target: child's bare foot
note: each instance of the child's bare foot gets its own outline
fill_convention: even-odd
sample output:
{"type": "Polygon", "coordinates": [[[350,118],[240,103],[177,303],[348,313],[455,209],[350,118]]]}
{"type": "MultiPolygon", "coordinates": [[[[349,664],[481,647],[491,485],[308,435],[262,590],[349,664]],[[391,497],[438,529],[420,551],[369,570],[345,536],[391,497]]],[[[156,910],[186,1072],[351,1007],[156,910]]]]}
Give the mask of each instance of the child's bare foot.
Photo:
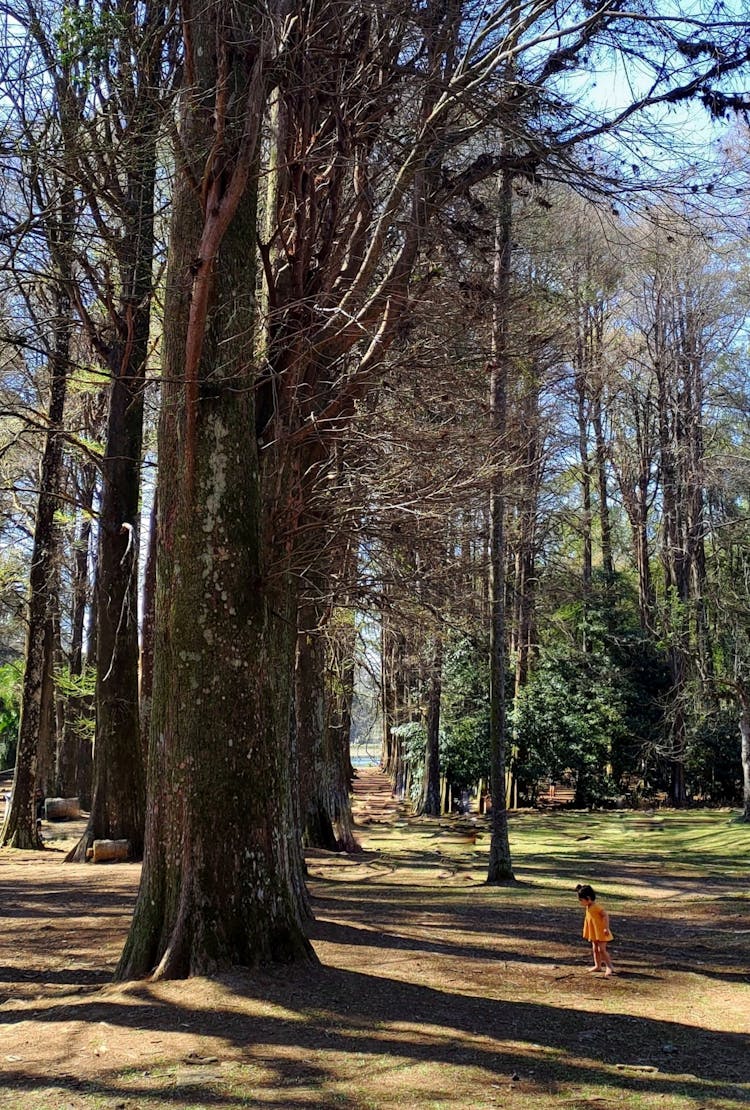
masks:
{"type": "Polygon", "coordinates": [[[604,973],[604,977],[610,977],[615,974],[614,969],[607,967],[609,968],[605,968],[604,973]]]}
{"type": "Polygon", "coordinates": [[[587,971],[592,972],[596,972],[602,970],[602,969],[601,965],[594,965],[588,968],[587,967],[587,971]]]}

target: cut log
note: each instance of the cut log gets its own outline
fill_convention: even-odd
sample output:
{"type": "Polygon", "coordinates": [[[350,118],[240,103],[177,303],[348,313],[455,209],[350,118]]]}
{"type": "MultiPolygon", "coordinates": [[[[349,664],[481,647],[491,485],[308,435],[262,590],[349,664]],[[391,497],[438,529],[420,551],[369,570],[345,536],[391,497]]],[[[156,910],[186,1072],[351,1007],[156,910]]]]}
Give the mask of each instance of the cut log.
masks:
{"type": "Polygon", "coordinates": [[[100,839],[93,842],[93,863],[106,862],[122,861],[128,859],[130,849],[128,840],[116,840],[100,839]]]}
{"type": "Polygon", "coordinates": [[[80,818],[81,812],[80,800],[77,796],[72,798],[47,798],[45,801],[45,817],[47,821],[57,821],[75,819],[80,818]]]}

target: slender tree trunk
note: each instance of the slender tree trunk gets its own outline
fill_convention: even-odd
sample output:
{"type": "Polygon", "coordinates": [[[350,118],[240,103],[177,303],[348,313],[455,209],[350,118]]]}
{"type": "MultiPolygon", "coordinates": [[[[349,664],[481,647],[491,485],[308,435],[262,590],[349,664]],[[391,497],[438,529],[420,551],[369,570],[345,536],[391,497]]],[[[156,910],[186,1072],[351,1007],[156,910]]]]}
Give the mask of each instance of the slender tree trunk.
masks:
{"type": "Polygon", "coordinates": [[[506,799],[505,614],[505,591],[504,574],[506,559],[504,528],[505,500],[505,479],[503,455],[506,447],[507,383],[507,318],[509,310],[511,267],[512,178],[504,172],[499,179],[493,291],[492,363],[490,377],[490,412],[493,432],[497,443],[498,459],[492,482],[489,513],[490,523],[490,754],[492,806],[491,817],[491,838],[487,882],[495,884],[514,881],[509,841],[506,799]]]}
{"type": "MultiPolygon", "coordinates": [[[[56,649],[59,643],[58,627],[55,612],[59,599],[59,578],[58,555],[59,547],[56,543],[57,549],[53,555],[53,573],[48,600],[49,611],[44,636],[44,661],[40,702],[40,716],[38,740],[37,780],[36,787],[37,796],[48,797],[51,793],[53,784],[57,745],[57,714],[55,682],[55,667],[58,656],[56,649]]],[[[56,542],[59,537],[59,530],[56,529],[56,542]]]]}
{"type": "MultiPolygon", "coordinates": [[[[526,439],[521,445],[520,462],[520,485],[517,514],[518,526],[517,547],[514,566],[515,588],[515,665],[513,699],[515,706],[528,681],[533,649],[536,584],[536,533],[542,475],[542,447],[539,414],[540,375],[535,373],[523,399],[522,426],[526,439]]],[[[514,727],[508,778],[507,800],[510,806],[517,806],[526,793],[528,785],[524,771],[527,760],[524,742],[514,727]]]]}
{"type": "Polygon", "coordinates": [[[644,397],[634,387],[624,398],[627,413],[626,420],[628,428],[634,427],[634,436],[620,436],[619,463],[615,468],[623,504],[630,524],[634,559],[638,574],[638,593],[639,623],[644,632],[653,633],[656,627],[656,601],[651,568],[648,527],[649,523],[649,492],[657,457],[657,452],[653,435],[653,411],[651,395],[644,397]],[[631,451],[630,439],[635,438],[634,450],[631,451]]]}
{"type": "Polygon", "coordinates": [[[602,565],[606,583],[611,583],[614,578],[614,566],[612,544],[612,531],[610,517],[606,462],[607,454],[602,415],[601,385],[597,389],[592,410],[592,420],[595,442],[599,514],[601,537],[602,565]]]}
{"type": "Polygon", "coordinates": [[[296,730],[299,765],[299,804],[304,840],[307,845],[334,851],[338,850],[338,845],[329,804],[330,798],[330,768],[326,750],[326,726],[327,702],[325,676],[326,653],[322,625],[324,619],[323,606],[308,602],[299,606],[295,675],[296,730]]]}
{"type": "Polygon", "coordinates": [[[398,722],[397,713],[398,696],[397,639],[391,629],[387,616],[383,615],[381,622],[381,675],[382,749],[382,769],[390,778],[395,788],[400,770],[400,741],[392,732],[398,722]]]}
{"type": "Polygon", "coordinates": [[[582,503],[582,542],[583,546],[582,567],[584,597],[588,596],[591,588],[593,556],[592,528],[591,463],[589,454],[587,396],[584,362],[585,358],[583,336],[579,337],[578,364],[576,376],[578,442],[580,462],[580,476],[582,503]]]}
{"type": "Polygon", "coordinates": [[[150,727],[153,688],[154,642],[156,607],[156,577],[158,514],[158,495],[154,492],[150,516],[149,538],[143,585],[139,696],[140,706],[140,733],[145,767],[148,759],[148,739],[150,727]]]}
{"type": "Polygon", "coordinates": [[[640,473],[636,493],[636,511],[632,520],[639,585],[639,617],[641,626],[644,631],[651,631],[654,627],[655,598],[651,568],[648,534],[648,477],[646,473],[640,473]]]}
{"type": "Polygon", "coordinates": [[[438,817],[441,813],[439,751],[440,719],[440,708],[442,687],[443,641],[441,633],[437,632],[435,636],[428,680],[427,703],[427,738],[422,793],[416,812],[421,815],[438,817]]]}
{"type": "Polygon", "coordinates": [[[336,632],[331,649],[331,671],[334,688],[329,691],[331,706],[329,714],[332,743],[338,753],[337,760],[348,795],[352,786],[354,774],[351,758],[351,734],[355,688],[355,665],[357,632],[354,612],[350,609],[340,610],[336,626],[336,632]]]}
{"type": "Polygon", "coordinates": [[[145,813],[145,772],[140,731],[138,617],[138,567],[140,504],[140,474],[143,432],[143,400],[151,318],[157,113],[147,109],[140,126],[144,129],[129,177],[130,220],[128,241],[120,260],[124,286],[121,310],[121,334],[110,350],[111,389],[105,448],[99,534],[97,629],[96,727],[93,772],[93,797],[87,831],[69,858],[81,860],[95,838],[127,839],[133,859],[142,856],[145,813]]]}
{"type": "Polygon", "coordinates": [[[355,678],[356,628],[353,610],[348,609],[341,611],[333,644],[331,665],[332,679],[335,689],[329,688],[328,738],[332,771],[331,781],[332,797],[332,809],[339,847],[346,851],[358,851],[359,845],[354,834],[354,823],[351,805],[351,794],[354,772],[351,760],[351,733],[355,678]]]}
{"type": "Polygon", "coordinates": [[[741,695],[739,724],[741,739],[741,758],[743,778],[743,818],[744,822],[750,822],[750,697],[746,692],[741,695]]]}
{"type": "MultiPolygon", "coordinates": [[[[89,561],[91,534],[91,516],[96,485],[97,469],[89,462],[81,468],[79,496],[79,521],[74,545],[75,551],[72,588],[71,637],[69,661],[69,673],[74,678],[79,678],[83,672],[83,649],[85,616],[89,598],[89,561]]],[[[83,798],[80,792],[81,785],[77,771],[80,759],[80,745],[88,747],[90,767],[90,737],[81,734],[80,721],[85,711],[84,699],[72,695],[65,703],[63,724],[58,748],[55,781],[55,793],[61,797],[79,796],[86,809],[90,803],[90,784],[83,792],[83,798]]]]}
{"type": "MultiPolygon", "coordinates": [[[[55,323],[55,347],[50,361],[51,387],[48,415],[48,423],[40,469],[40,488],[35,522],[30,572],[28,621],[20,722],[13,791],[0,836],[0,845],[26,849],[41,848],[41,840],[37,829],[35,801],[38,772],[38,747],[43,708],[42,697],[45,669],[49,665],[50,599],[54,593],[56,577],[55,553],[57,545],[55,520],[62,469],[62,425],[66,394],[72,312],[68,283],[70,267],[62,265],[56,291],[57,315],[55,323]]],[[[65,196],[61,205],[61,226],[72,235],[72,197],[65,196]]]]}
{"type": "Polygon", "coordinates": [[[664,617],[669,644],[668,657],[672,684],[670,714],[669,758],[670,764],[670,797],[673,805],[680,807],[686,803],[684,764],[687,738],[686,707],[685,703],[688,672],[690,559],[684,528],[685,523],[679,463],[680,445],[679,416],[675,399],[676,380],[675,353],[670,347],[670,333],[667,309],[660,300],[657,306],[655,325],[655,375],[657,380],[660,463],[662,495],[662,564],[664,572],[666,605],[664,617]]]}

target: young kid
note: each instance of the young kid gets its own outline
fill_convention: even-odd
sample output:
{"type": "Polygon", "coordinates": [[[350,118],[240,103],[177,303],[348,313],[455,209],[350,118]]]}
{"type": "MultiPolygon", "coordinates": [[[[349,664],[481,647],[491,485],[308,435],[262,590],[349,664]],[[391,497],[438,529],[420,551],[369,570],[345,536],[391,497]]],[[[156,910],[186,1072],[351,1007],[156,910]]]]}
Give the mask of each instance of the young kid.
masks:
{"type": "Polygon", "coordinates": [[[576,890],[580,904],[584,907],[586,911],[583,925],[583,937],[591,942],[594,964],[589,970],[593,972],[604,969],[604,977],[609,977],[615,972],[608,952],[607,945],[613,938],[609,923],[609,917],[605,909],[600,905],[596,903],[596,893],[590,885],[577,884],[576,890]]]}

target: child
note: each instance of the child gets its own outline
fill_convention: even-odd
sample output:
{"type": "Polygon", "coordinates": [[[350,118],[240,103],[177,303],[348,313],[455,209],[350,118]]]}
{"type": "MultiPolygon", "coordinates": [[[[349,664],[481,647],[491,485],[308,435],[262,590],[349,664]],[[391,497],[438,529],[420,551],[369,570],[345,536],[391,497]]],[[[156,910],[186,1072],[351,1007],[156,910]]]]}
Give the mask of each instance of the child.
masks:
{"type": "Polygon", "coordinates": [[[594,971],[604,970],[605,977],[609,977],[615,972],[606,945],[614,938],[609,926],[609,918],[605,909],[600,905],[596,904],[596,893],[590,885],[577,884],[576,889],[580,904],[586,909],[583,927],[583,934],[584,939],[591,941],[594,964],[589,970],[594,971]]]}

